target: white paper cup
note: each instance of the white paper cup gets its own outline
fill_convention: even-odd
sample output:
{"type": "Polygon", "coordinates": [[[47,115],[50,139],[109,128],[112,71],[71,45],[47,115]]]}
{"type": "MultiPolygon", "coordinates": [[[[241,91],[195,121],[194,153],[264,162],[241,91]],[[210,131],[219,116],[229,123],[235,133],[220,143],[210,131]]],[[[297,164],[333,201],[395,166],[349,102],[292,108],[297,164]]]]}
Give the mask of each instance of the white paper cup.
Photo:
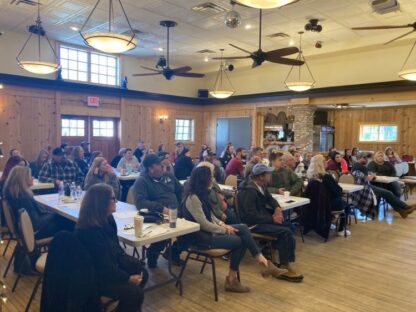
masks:
{"type": "Polygon", "coordinates": [[[284,198],[286,198],[286,199],[290,197],[290,192],[288,191],[284,191],[284,195],[283,193],[284,198]]]}
{"type": "Polygon", "coordinates": [[[134,218],[134,224],[135,236],[137,237],[141,237],[143,233],[143,231],[144,217],[140,215],[136,215],[134,218]]]}

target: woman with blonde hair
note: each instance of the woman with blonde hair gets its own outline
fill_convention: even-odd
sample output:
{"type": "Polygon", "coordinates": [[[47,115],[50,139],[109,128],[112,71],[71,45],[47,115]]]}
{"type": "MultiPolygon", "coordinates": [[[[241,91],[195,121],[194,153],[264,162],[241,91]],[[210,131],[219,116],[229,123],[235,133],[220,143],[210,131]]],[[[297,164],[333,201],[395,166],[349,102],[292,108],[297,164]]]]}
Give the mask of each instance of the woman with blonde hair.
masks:
{"type": "Polygon", "coordinates": [[[18,219],[18,211],[23,208],[28,212],[34,229],[36,239],[40,239],[53,236],[53,235],[62,230],[73,230],[74,226],[74,223],[54,213],[47,210],[37,203],[30,188],[33,184],[33,181],[29,167],[17,166],[12,169],[9,175],[4,186],[4,198],[10,206],[16,220],[18,219]]]}
{"type": "MultiPolygon", "coordinates": [[[[326,189],[332,211],[345,211],[345,215],[349,215],[349,207],[343,199],[342,188],[338,184],[332,175],[325,171],[325,161],[324,157],[320,154],[314,156],[311,160],[310,165],[307,171],[307,177],[309,180],[313,179],[321,181],[326,189]]],[[[340,220],[338,229],[337,230],[337,236],[344,236],[345,218],[340,220]]],[[[347,230],[345,232],[347,236],[351,235],[351,231],[347,230]]]]}
{"type": "Polygon", "coordinates": [[[38,178],[38,174],[42,167],[49,159],[49,154],[47,150],[43,149],[39,152],[39,153],[35,161],[30,162],[29,166],[31,170],[31,173],[34,178],[38,178]]]}
{"type": "Polygon", "coordinates": [[[84,189],[87,190],[93,185],[100,183],[104,183],[110,185],[115,193],[116,197],[118,197],[120,187],[119,182],[111,167],[108,163],[106,159],[102,157],[96,157],[93,162],[89,170],[85,179],[84,185],[84,189]]]}

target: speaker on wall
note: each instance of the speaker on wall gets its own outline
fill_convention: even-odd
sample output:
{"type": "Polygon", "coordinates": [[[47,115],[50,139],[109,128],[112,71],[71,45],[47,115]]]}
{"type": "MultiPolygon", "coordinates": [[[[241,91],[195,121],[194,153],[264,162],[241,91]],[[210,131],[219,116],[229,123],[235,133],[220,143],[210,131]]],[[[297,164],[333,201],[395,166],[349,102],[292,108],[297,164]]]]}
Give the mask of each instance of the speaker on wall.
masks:
{"type": "Polygon", "coordinates": [[[208,98],[209,93],[208,89],[198,89],[198,97],[201,98],[208,98]]]}
{"type": "Polygon", "coordinates": [[[327,125],[328,123],[328,113],[325,111],[315,111],[314,116],[314,120],[313,124],[316,125],[327,125]]]}

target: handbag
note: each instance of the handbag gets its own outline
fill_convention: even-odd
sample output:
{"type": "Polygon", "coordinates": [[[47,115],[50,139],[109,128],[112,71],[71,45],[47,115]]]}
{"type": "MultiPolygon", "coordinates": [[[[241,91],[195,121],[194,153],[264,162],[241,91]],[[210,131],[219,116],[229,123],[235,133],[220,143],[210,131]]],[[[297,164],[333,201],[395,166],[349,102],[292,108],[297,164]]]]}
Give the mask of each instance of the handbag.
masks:
{"type": "Polygon", "coordinates": [[[159,212],[149,211],[146,209],[143,209],[139,210],[139,215],[140,215],[144,217],[144,223],[151,223],[162,224],[164,220],[164,218],[163,214],[159,212]]]}

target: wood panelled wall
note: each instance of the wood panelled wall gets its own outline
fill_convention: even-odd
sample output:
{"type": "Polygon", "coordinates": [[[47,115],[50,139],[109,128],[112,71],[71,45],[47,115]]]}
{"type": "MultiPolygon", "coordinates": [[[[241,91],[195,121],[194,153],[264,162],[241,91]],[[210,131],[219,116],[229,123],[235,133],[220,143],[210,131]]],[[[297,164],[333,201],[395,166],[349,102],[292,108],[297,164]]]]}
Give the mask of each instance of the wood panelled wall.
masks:
{"type": "Polygon", "coordinates": [[[400,154],[407,154],[416,155],[416,141],[414,137],[416,129],[416,106],[399,106],[397,107],[387,107],[341,110],[333,110],[329,112],[328,118],[330,122],[335,128],[335,146],[339,149],[357,147],[361,149],[374,151],[383,150],[388,146],[392,146],[400,154]],[[399,133],[397,143],[365,143],[359,142],[359,138],[360,124],[367,123],[387,123],[397,124],[399,133]]]}
{"type": "MultiPolygon", "coordinates": [[[[0,142],[3,142],[2,149],[5,156],[11,148],[18,148],[28,161],[34,159],[41,148],[54,147],[61,143],[60,128],[61,115],[66,114],[86,116],[99,116],[120,118],[121,129],[120,146],[135,147],[140,139],[156,150],[158,145],[164,143],[169,151],[173,151],[175,143],[174,138],[175,117],[187,117],[195,119],[195,139],[193,143],[188,145],[191,149],[193,155],[197,155],[202,141],[203,120],[200,106],[176,104],[169,102],[128,99],[112,96],[100,96],[100,108],[86,107],[87,94],[81,93],[42,90],[12,86],[8,85],[0,91],[0,142]],[[160,123],[159,115],[167,115],[168,119],[164,123],[160,123]]],[[[0,168],[3,168],[5,162],[8,157],[0,158],[0,168]]]]}

